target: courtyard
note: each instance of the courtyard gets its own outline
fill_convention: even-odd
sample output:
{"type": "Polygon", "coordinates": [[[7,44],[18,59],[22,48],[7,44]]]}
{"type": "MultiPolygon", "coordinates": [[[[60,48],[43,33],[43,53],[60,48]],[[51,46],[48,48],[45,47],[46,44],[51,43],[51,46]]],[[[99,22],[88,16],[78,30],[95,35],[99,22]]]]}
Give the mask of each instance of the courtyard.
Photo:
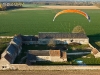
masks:
{"type": "MultiPolygon", "coordinates": [[[[16,57],[14,64],[26,64],[27,56],[28,49],[29,50],[52,50],[50,49],[55,50],[60,50],[65,51],[68,53],[66,54],[70,53],[74,53],[85,52],[90,52],[86,54],[82,53],[84,54],[82,54],[67,55],[67,57],[68,57],[66,62],[40,62],[42,63],[38,62],[33,65],[62,65],[60,64],[67,65],[73,65],[78,64],[74,61],[77,60],[83,60],[85,62],[89,60],[91,60],[90,63],[92,60],[93,59],[97,60],[95,58],[91,53],[91,49],[88,44],[82,44],[84,45],[76,43],[72,43],[70,44],[59,44],[52,47],[51,47],[47,45],[39,45],[37,44],[33,45],[35,44],[29,45],[27,45],[23,44],[22,46],[22,50],[20,54],[18,54],[20,55],[16,57]]],[[[100,60],[99,58],[98,60],[100,60]]],[[[88,62],[87,63],[88,65],[88,62]]]]}

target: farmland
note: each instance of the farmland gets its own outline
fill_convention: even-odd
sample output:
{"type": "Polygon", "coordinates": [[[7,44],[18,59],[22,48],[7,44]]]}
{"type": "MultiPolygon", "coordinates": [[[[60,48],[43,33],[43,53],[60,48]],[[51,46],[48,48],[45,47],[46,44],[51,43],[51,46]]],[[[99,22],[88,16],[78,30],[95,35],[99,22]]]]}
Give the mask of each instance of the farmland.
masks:
{"type": "Polygon", "coordinates": [[[30,10],[26,11],[28,10],[20,11],[21,10],[15,11],[10,11],[12,10],[8,11],[0,12],[0,35],[10,35],[19,34],[32,35],[38,34],[38,32],[71,32],[73,28],[74,27],[78,25],[81,25],[84,29],[85,30],[87,35],[98,35],[100,32],[100,21],[99,23],[100,17],[100,10],[98,9],[81,9],[85,12],[91,17],[91,22],[89,23],[87,19],[81,15],[72,13],[64,14],[61,15],[57,17],[55,21],[54,22],[52,21],[55,14],[61,10],[59,9],[51,9],[47,10],[43,9],[45,10],[30,10]],[[5,13],[7,14],[2,14],[5,13]]]}

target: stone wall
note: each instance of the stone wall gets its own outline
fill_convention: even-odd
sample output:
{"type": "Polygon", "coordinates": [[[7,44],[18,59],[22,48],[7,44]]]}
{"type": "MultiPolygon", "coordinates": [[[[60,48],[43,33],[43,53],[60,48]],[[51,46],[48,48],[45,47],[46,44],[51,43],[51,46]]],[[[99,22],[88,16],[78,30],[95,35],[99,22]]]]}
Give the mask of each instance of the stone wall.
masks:
{"type": "Polygon", "coordinates": [[[91,48],[96,48],[94,47],[89,43],[88,43],[91,48]]]}
{"type": "Polygon", "coordinates": [[[0,36],[0,38],[13,38],[15,36],[0,36]]]}
{"type": "Polygon", "coordinates": [[[36,66],[32,65],[34,66],[29,66],[25,64],[11,64],[10,67],[10,69],[23,70],[80,70],[78,69],[82,70],[80,69],[85,70],[100,70],[100,66],[79,66],[65,65],[59,65],[55,66],[57,65],[49,66],[36,66]]]}

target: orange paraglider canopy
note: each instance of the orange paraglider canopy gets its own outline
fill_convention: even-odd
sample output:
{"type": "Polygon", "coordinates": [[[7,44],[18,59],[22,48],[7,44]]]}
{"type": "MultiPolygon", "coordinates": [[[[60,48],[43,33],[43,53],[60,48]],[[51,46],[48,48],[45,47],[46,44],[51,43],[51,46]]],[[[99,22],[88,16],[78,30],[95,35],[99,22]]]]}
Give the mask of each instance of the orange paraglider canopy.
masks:
{"type": "Polygon", "coordinates": [[[54,18],[53,20],[54,22],[55,18],[61,14],[66,13],[77,13],[82,15],[87,18],[90,23],[90,17],[84,12],[80,10],[73,9],[69,9],[67,10],[63,10],[57,13],[54,18]]]}

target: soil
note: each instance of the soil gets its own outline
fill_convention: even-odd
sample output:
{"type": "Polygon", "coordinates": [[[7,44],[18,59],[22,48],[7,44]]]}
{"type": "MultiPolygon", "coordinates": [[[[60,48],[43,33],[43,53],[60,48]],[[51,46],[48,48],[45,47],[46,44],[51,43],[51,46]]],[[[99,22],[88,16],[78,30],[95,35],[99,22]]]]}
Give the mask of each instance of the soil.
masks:
{"type": "Polygon", "coordinates": [[[65,71],[0,71],[0,75],[100,75],[100,70],[67,70],[65,71]]]}

